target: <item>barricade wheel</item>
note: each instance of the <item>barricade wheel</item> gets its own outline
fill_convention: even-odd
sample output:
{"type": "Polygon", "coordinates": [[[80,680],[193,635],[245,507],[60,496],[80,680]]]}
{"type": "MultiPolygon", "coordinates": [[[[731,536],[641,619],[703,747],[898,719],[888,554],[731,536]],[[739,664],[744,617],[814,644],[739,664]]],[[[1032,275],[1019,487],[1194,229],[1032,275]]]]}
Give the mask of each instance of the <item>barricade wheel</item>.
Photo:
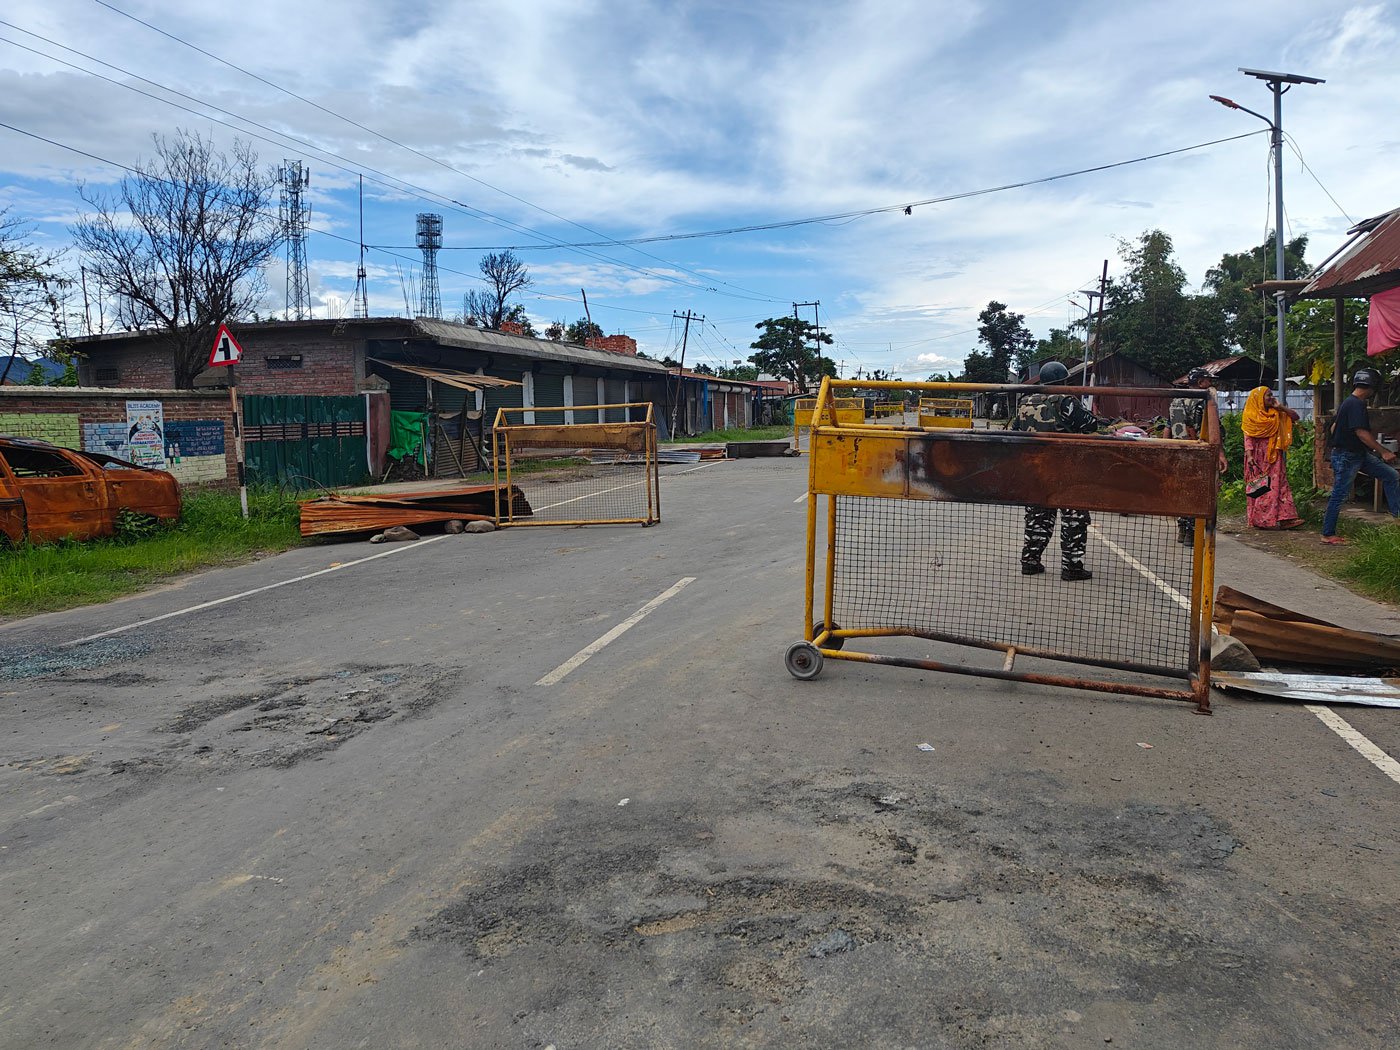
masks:
{"type": "Polygon", "coordinates": [[[785,666],[792,676],[800,680],[812,680],[819,676],[822,670],[824,661],[821,652],[808,641],[798,641],[789,646],[785,654],[785,666]]]}
{"type": "MultiPolygon", "coordinates": [[[[830,649],[840,651],[844,648],[845,639],[840,637],[831,637],[824,643],[824,647],[830,649]]],[[[817,621],[814,625],[814,637],[818,637],[826,629],[824,621],[817,621]]],[[[839,630],[839,624],[833,622],[832,629],[839,630]]]]}

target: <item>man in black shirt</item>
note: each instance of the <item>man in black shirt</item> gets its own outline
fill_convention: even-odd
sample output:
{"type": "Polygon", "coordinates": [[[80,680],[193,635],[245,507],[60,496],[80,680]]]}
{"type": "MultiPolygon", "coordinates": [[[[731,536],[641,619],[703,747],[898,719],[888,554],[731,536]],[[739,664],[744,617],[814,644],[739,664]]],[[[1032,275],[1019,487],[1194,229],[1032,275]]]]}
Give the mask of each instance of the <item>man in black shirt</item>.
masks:
{"type": "Polygon", "coordinates": [[[1363,368],[1354,373],[1352,394],[1339,406],[1331,433],[1331,463],[1335,479],[1322,526],[1322,542],[1340,545],[1346,541],[1335,533],[1341,506],[1350,496],[1357,472],[1364,473],[1382,482],[1391,516],[1400,516],[1400,474],[1392,464],[1397,460],[1396,454],[1384,448],[1371,432],[1367,405],[1380,382],[1380,375],[1373,369],[1363,368]]]}

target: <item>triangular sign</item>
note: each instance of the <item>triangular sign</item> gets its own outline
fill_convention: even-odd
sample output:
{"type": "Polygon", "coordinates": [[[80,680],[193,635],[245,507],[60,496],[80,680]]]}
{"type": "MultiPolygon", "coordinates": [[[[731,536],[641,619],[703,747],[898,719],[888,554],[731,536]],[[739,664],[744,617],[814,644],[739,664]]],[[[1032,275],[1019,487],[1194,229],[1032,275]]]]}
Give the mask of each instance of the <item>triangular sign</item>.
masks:
{"type": "Polygon", "coordinates": [[[243,350],[225,325],[221,325],[208,361],[209,366],[230,366],[238,363],[241,359],[243,350]]]}

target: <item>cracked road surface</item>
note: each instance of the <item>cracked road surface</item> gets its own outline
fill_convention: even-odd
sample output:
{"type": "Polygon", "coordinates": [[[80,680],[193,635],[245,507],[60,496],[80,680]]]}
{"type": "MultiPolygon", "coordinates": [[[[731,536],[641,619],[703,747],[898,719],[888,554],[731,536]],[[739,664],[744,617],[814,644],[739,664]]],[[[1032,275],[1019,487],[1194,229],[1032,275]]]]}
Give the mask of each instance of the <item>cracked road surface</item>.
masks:
{"type": "MultiPolygon", "coordinates": [[[[0,693],[8,717],[0,770],[0,881],[8,949],[0,963],[0,1045],[7,1047],[653,1047],[657,1046],[1086,1047],[1391,1046],[1400,1020],[1397,920],[1400,789],[1303,708],[1219,697],[1213,719],[1185,706],[831,661],[816,682],[796,683],[782,668],[782,650],[800,634],[805,463],[752,459],[663,478],[664,523],[656,528],[535,529],[451,538],[73,647],[62,643],[366,556],[369,545],[319,546],[187,580],[133,599],[0,628],[0,693]],[[550,685],[537,684],[669,590],[673,593],[550,685]]],[[[1223,541],[1221,579],[1307,611],[1395,631],[1389,612],[1305,575],[1282,581],[1266,555],[1223,541]]],[[[1395,712],[1342,709],[1348,721],[1393,755],[1400,753],[1395,712]]]]}

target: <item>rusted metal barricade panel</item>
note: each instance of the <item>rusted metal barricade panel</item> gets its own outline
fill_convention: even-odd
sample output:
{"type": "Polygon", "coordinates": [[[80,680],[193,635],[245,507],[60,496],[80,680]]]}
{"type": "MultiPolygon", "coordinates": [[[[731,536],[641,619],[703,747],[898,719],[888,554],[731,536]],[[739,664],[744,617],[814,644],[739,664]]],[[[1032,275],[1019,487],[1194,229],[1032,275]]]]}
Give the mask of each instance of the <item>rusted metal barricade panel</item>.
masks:
{"type": "Polygon", "coordinates": [[[496,524],[500,526],[614,524],[654,524],[660,521],[659,467],[653,405],[649,402],[623,404],[568,406],[565,410],[593,413],[605,420],[610,409],[630,419],[626,422],[536,424],[523,421],[535,408],[499,408],[492,434],[493,469],[498,490],[511,491],[514,485],[526,494],[532,513],[518,517],[513,506],[496,499],[496,524]]]}
{"type": "Polygon", "coordinates": [[[953,398],[920,398],[918,404],[918,426],[923,427],[935,427],[959,429],[972,428],[973,401],[969,399],[953,398]]]}
{"type": "MultiPolygon", "coordinates": [[[[826,381],[814,413],[809,474],[805,640],[788,648],[788,669],[798,678],[815,677],[825,659],[844,659],[1190,701],[1209,714],[1209,648],[1217,476],[1214,449],[1203,441],[1138,440],[1106,434],[1073,434],[840,424],[835,421],[834,392],[850,384],[826,381]],[[1090,579],[1060,572],[1062,561],[1092,571],[1090,579]],[[1035,551],[1047,520],[1055,535],[1035,551]],[[1062,548],[1067,509],[1071,538],[1062,548]],[[1082,666],[1061,671],[1046,661],[1082,666]],[[1109,669],[1110,674],[1086,674],[1085,668],[1109,669]],[[995,652],[995,663],[976,650],[995,652]]],[[[1047,392],[1045,388],[921,383],[932,394],[948,391],[1047,392]]],[[[1052,392],[1079,396],[1088,390],[1060,387],[1052,392]]]]}

